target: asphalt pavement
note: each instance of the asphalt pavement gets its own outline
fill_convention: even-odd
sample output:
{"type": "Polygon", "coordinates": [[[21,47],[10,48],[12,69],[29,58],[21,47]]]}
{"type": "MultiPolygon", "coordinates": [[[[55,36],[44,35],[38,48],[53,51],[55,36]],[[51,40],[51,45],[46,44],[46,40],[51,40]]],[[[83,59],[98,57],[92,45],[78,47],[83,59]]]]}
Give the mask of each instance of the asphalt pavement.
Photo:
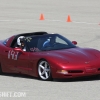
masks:
{"type": "MultiPolygon", "coordinates": [[[[0,39],[2,40],[7,38],[11,36],[12,35],[16,34],[29,32],[44,31],[52,33],[58,33],[63,35],[72,41],[74,40],[78,42],[78,46],[82,47],[86,47],[93,48],[100,50],[100,0],[15,0],[0,0],[0,39]],[[41,14],[43,14],[45,19],[41,20],[40,21],[41,14]],[[70,16],[70,20],[71,21],[67,22],[68,18],[68,14],[70,16]]],[[[13,75],[3,74],[5,75],[0,75],[0,100],[100,100],[100,77],[96,77],[82,78],[67,80],[42,81],[32,77],[24,75],[13,75]],[[7,96],[9,97],[1,97],[2,92],[6,93],[10,92],[11,93],[18,93],[20,92],[25,93],[24,97],[13,97],[9,95],[7,96]]]]}

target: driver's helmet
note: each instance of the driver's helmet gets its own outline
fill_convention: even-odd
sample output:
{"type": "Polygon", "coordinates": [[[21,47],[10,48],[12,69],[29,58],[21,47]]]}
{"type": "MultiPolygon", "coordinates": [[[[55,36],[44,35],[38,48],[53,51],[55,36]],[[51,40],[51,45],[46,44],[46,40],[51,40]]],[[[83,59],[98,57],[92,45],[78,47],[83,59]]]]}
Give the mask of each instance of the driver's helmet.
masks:
{"type": "Polygon", "coordinates": [[[24,42],[24,38],[26,37],[23,36],[19,36],[21,37],[18,37],[17,41],[17,45],[21,46],[21,43],[24,42]]]}

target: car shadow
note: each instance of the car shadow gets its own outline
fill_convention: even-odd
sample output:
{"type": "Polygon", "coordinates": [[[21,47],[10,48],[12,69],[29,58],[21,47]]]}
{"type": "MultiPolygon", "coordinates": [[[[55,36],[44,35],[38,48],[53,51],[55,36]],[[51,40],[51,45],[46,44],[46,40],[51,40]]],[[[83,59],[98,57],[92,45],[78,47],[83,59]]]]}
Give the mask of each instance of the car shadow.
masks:
{"type": "Polygon", "coordinates": [[[20,74],[10,73],[4,73],[0,75],[2,75],[2,76],[15,77],[22,78],[33,79],[40,80],[38,78],[24,74],[20,74]]]}
{"type": "Polygon", "coordinates": [[[55,82],[77,82],[90,81],[96,81],[100,80],[100,75],[94,75],[96,76],[92,76],[80,77],[76,78],[64,79],[54,79],[55,82]]]}
{"type": "MultiPolygon", "coordinates": [[[[89,81],[96,81],[100,80],[100,75],[95,75],[95,76],[81,77],[76,78],[64,79],[54,79],[50,82],[76,82],[89,81]]],[[[42,81],[42,80],[36,77],[31,76],[23,74],[14,74],[4,73],[0,75],[5,76],[14,77],[23,78],[32,79],[42,81]]]]}

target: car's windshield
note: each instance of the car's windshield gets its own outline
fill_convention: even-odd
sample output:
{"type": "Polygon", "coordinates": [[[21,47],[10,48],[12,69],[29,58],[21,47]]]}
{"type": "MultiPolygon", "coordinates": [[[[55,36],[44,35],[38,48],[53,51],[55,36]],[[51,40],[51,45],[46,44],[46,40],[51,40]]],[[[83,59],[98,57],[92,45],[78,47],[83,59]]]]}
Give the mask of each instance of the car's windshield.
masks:
{"type": "Polygon", "coordinates": [[[26,37],[25,41],[27,42],[27,45],[31,52],[32,51],[44,51],[57,50],[64,49],[75,48],[76,46],[69,41],[69,40],[62,36],[58,34],[51,34],[47,35],[39,36],[33,37],[35,36],[31,37],[26,37]]]}

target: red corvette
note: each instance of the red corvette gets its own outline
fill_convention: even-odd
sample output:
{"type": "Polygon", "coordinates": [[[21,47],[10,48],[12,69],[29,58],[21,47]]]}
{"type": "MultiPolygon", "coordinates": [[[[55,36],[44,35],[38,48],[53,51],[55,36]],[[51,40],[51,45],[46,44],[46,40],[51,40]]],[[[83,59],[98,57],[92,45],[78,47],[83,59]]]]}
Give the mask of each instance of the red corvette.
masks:
{"type": "Polygon", "coordinates": [[[100,51],[94,49],[84,48],[80,48],[76,46],[77,42],[73,41],[74,42],[70,42],[69,40],[62,36],[58,34],[49,34],[46,32],[35,32],[31,33],[27,33],[15,35],[3,41],[0,41],[0,72],[11,73],[18,73],[27,74],[33,76],[38,77],[43,80],[50,80],[53,78],[70,78],[86,76],[95,75],[100,74],[100,51]]]}

